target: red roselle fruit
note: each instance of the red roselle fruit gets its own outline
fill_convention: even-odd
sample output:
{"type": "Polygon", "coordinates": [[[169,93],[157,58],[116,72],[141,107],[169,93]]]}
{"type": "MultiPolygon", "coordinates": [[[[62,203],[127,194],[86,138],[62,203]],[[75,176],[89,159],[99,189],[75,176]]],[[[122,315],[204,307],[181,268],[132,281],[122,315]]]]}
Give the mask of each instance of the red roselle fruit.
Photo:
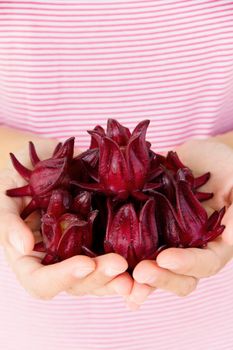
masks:
{"type": "Polygon", "coordinates": [[[174,207],[169,200],[161,193],[154,191],[153,194],[156,204],[156,214],[159,227],[165,245],[169,247],[204,247],[209,241],[214,239],[222,233],[225,227],[220,223],[225,212],[225,207],[219,211],[216,211],[208,218],[207,214],[204,208],[203,208],[193,192],[189,183],[179,179],[175,185],[175,203],[174,207]]]}
{"type": "Polygon", "coordinates": [[[47,253],[46,254],[42,262],[46,264],[57,262],[66,259],[75,255],[83,254],[92,247],[92,229],[93,223],[98,212],[91,210],[91,195],[87,192],[82,192],[73,199],[67,191],[63,190],[54,190],[51,196],[47,212],[41,217],[41,232],[43,240],[35,246],[35,250],[47,253]]]}
{"type": "MultiPolygon", "coordinates": [[[[93,131],[89,132],[92,136],[92,152],[94,152],[93,148],[95,145],[99,152],[94,155],[99,159],[94,162],[98,167],[98,172],[93,170],[89,175],[98,174],[93,178],[98,182],[90,183],[85,183],[75,182],[78,186],[90,191],[95,191],[103,193],[107,196],[115,196],[115,200],[124,200],[131,196],[139,200],[144,200],[149,198],[142,192],[151,189],[159,188],[160,184],[155,182],[149,182],[148,177],[151,165],[150,161],[149,146],[145,139],[146,131],[149,124],[148,120],[139,123],[131,134],[128,128],[124,127],[115,120],[109,119],[106,134],[102,128],[96,127],[93,131]]],[[[84,163],[89,163],[88,169],[90,169],[90,164],[86,159],[84,163]]]]}
{"type": "Polygon", "coordinates": [[[130,269],[133,269],[140,260],[145,259],[154,259],[157,255],[158,245],[159,241],[155,216],[155,200],[150,197],[142,207],[138,214],[136,211],[132,203],[126,203],[116,210],[113,209],[114,204],[109,198],[108,203],[108,217],[107,230],[104,244],[105,252],[115,252],[125,257],[128,262],[130,269]]]}
{"type": "Polygon", "coordinates": [[[28,184],[22,187],[7,190],[7,195],[14,197],[27,196],[31,196],[32,198],[31,202],[24,209],[20,216],[24,219],[35,210],[39,208],[43,209],[47,208],[52,191],[57,188],[68,188],[70,186],[69,177],[69,167],[73,157],[74,143],[74,138],[69,138],[62,146],[60,142],[55,149],[52,158],[45,160],[40,160],[37,154],[34,146],[32,142],[29,143],[29,153],[32,165],[34,166],[34,170],[29,170],[20,163],[12,153],[10,153],[12,162],[15,168],[19,173],[28,183],[28,184]]]}
{"type": "Polygon", "coordinates": [[[208,181],[210,177],[210,172],[206,173],[201,176],[194,178],[192,172],[189,168],[184,165],[178,157],[177,153],[173,151],[169,151],[166,157],[160,157],[161,162],[161,166],[163,169],[163,173],[162,180],[165,192],[171,190],[171,186],[173,181],[172,179],[175,175],[177,181],[177,177],[182,177],[182,179],[188,182],[192,188],[192,190],[195,194],[196,198],[200,201],[208,200],[213,197],[213,193],[206,193],[198,191],[198,188],[204,185],[208,181]]]}
{"type": "Polygon", "coordinates": [[[29,155],[34,169],[30,170],[23,166],[12,153],[11,158],[14,167],[27,182],[26,186],[7,190],[7,195],[13,197],[30,196],[31,200],[21,213],[23,220],[37,209],[41,215],[41,241],[35,245],[35,250],[45,252],[42,264],[51,264],[79,254],[93,256],[110,252],[121,254],[128,262],[130,272],[142,259],[155,259],[158,253],[167,247],[203,247],[222,233],[225,227],[221,223],[225,208],[215,212],[208,218],[206,211],[200,202],[210,199],[214,193],[199,192],[199,188],[209,180],[210,172],[195,178],[190,169],[182,163],[177,154],[171,151],[165,156],[155,153],[146,139],[146,132],[149,124],[148,120],[140,122],[132,132],[115,120],[109,118],[106,131],[99,124],[90,132],[91,138],[90,147],[82,153],[74,157],[74,136],[63,143],[59,143],[49,159],[40,160],[33,143],[29,143],[29,155]]]}

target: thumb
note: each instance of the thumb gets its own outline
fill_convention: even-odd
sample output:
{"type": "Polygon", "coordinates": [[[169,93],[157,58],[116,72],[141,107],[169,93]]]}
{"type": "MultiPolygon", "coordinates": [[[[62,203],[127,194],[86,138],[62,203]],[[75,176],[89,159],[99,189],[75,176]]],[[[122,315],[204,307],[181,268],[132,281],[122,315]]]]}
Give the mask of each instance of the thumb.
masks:
{"type": "Polygon", "coordinates": [[[23,255],[28,255],[33,249],[35,241],[33,234],[29,227],[26,224],[19,216],[20,215],[9,211],[7,212],[1,212],[0,217],[0,244],[5,248],[10,246],[14,248],[17,252],[23,255]]]}
{"type": "Polygon", "coordinates": [[[32,231],[20,217],[20,213],[22,209],[26,202],[21,198],[12,198],[6,195],[6,189],[12,188],[20,186],[20,183],[16,179],[12,170],[6,169],[0,172],[0,244],[5,247],[10,246],[14,247],[19,253],[23,254],[27,254],[32,251],[34,244],[34,239],[32,231]]]}
{"type": "Polygon", "coordinates": [[[223,232],[222,237],[223,241],[229,245],[233,246],[233,203],[227,210],[222,220],[222,224],[225,225],[225,229],[223,232]]]}

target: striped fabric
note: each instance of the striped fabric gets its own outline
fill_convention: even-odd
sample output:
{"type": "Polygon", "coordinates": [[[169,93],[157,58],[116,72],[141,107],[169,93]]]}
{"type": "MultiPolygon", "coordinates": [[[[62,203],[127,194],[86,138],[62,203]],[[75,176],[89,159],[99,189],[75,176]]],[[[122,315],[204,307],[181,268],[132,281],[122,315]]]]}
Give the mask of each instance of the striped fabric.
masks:
{"type": "MultiPolygon", "coordinates": [[[[2,123],[49,137],[55,137],[63,140],[72,135],[77,135],[77,145],[84,148],[89,145],[89,137],[85,130],[92,128],[97,124],[105,125],[108,117],[114,118],[131,128],[139,121],[146,118],[151,119],[148,138],[157,151],[163,151],[179,144],[192,137],[199,138],[233,129],[233,1],[192,0],[188,1],[160,0],[90,1],[68,0],[8,1],[0,0],[0,119],[2,123]]],[[[121,299],[117,297],[98,298],[94,297],[75,298],[62,294],[48,302],[34,300],[21,288],[5,262],[2,251],[0,257],[0,348],[6,350],[74,350],[92,350],[96,349],[119,350],[166,350],[170,349],[229,350],[233,348],[233,264],[227,265],[218,275],[201,281],[196,291],[185,299],[162,291],[156,291],[142,307],[139,312],[133,313],[126,309],[121,299]]]]}

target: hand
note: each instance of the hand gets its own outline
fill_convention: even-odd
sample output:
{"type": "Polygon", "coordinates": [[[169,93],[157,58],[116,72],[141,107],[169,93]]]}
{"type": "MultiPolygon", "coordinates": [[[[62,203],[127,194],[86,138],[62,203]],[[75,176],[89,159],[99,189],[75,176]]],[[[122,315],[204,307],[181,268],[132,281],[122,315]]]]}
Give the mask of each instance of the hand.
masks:
{"type": "Polygon", "coordinates": [[[138,264],[134,270],[133,275],[135,282],[130,295],[127,299],[129,306],[133,309],[137,309],[142,302],[144,302],[148,295],[157,288],[163,289],[172,292],[179,296],[185,296],[191,293],[196,287],[200,278],[212,276],[224,267],[226,263],[230,261],[233,256],[233,150],[224,144],[211,140],[201,141],[189,141],[177,149],[178,154],[182,161],[193,170],[195,175],[199,175],[209,171],[211,172],[211,178],[202,190],[208,192],[214,192],[214,197],[210,200],[203,203],[208,213],[226,206],[226,213],[222,221],[226,227],[222,235],[213,241],[208,243],[207,247],[203,249],[191,248],[170,248],[161,252],[155,261],[143,261],[138,264]]]}
{"type": "MultiPolygon", "coordinates": [[[[22,286],[32,295],[37,298],[44,299],[49,299],[64,291],[73,295],[82,295],[87,294],[102,295],[119,294],[124,296],[129,294],[133,283],[132,279],[126,271],[127,269],[127,263],[124,258],[116,254],[109,254],[95,258],[91,258],[84,256],[76,256],[59,263],[48,266],[41,265],[41,253],[32,252],[39,226],[39,217],[35,214],[30,216],[25,223],[20,217],[20,213],[28,202],[28,198],[11,198],[5,195],[6,189],[23,186],[25,182],[11,166],[0,173],[0,243],[3,247],[9,264],[15,273],[22,286]]],[[[36,146],[41,159],[49,157],[55,145],[55,142],[42,139],[36,146]]],[[[27,149],[16,156],[25,166],[30,167],[29,157],[27,149]]]]}

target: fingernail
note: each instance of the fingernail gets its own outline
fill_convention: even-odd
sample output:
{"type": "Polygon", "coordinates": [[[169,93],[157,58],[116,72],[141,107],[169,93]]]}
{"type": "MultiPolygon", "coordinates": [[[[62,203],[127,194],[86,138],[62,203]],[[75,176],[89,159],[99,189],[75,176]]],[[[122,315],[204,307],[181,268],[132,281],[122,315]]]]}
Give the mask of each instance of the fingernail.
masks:
{"type": "Polygon", "coordinates": [[[118,275],[124,272],[121,270],[110,267],[109,267],[105,269],[105,273],[106,275],[111,277],[114,276],[118,275]]]}
{"type": "Polygon", "coordinates": [[[15,233],[16,232],[11,232],[9,237],[9,241],[10,243],[19,253],[24,254],[25,254],[24,244],[23,240],[19,238],[19,234],[17,232],[15,233]]]}
{"type": "Polygon", "coordinates": [[[164,261],[166,262],[160,262],[162,263],[158,262],[158,264],[159,266],[166,269],[176,270],[176,269],[180,268],[180,265],[176,262],[168,261],[164,261]]]}
{"type": "Polygon", "coordinates": [[[90,267],[76,267],[73,272],[73,275],[78,278],[83,278],[90,274],[90,273],[94,271],[94,269],[90,267]]]}

